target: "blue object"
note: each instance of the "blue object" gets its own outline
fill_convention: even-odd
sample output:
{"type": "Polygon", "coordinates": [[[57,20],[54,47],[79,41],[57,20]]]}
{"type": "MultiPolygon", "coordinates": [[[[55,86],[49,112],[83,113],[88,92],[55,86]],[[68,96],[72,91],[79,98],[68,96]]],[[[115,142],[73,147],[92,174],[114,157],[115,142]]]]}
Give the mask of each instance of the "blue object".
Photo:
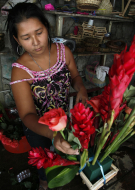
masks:
{"type": "Polygon", "coordinates": [[[70,18],[74,19],[75,22],[79,22],[79,18],[73,17],[70,18]]]}
{"type": "Polygon", "coordinates": [[[51,38],[52,42],[55,43],[63,43],[67,41],[68,40],[66,40],[63,38],[59,38],[55,37],[57,38],[51,38]]]}
{"type": "Polygon", "coordinates": [[[52,144],[54,147],[54,137],[52,140],[52,144]]]}
{"type": "MultiPolygon", "coordinates": [[[[102,165],[100,164],[98,160],[97,161],[97,162],[99,166],[104,180],[104,184],[106,184],[106,180],[103,169],[102,165]]],[[[89,160],[89,162],[92,162],[94,158],[95,157],[90,157],[89,160]]],[[[83,168],[79,170],[79,174],[86,166],[86,162],[83,168]]]]}

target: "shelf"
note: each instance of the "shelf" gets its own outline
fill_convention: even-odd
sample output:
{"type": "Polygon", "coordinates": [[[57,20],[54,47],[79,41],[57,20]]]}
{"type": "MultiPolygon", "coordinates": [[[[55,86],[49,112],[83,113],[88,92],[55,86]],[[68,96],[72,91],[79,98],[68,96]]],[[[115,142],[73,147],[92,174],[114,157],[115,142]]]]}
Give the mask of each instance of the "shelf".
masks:
{"type": "Polygon", "coordinates": [[[1,52],[0,50],[0,55],[3,55],[11,52],[9,48],[7,47],[5,47],[1,52]]]}
{"type": "Polygon", "coordinates": [[[81,17],[95,19],[101,19],[113,21],[124,22],[134,22],[134,20],[129,18],[130,19],[125,18],[115,15],[108,16],[98,15],[94,16],[96,15],[86,15],[71,13],[56,11],[48,11],[44,10],[44,12],[48,14],[52,14],[65,17],[81,17]]]}
{"type": "Polygon", "coordinates": [[[73,55],[82,56],[86,56],[99,55],[109,55],[120,54],[116,52],[105,52],[107,53],[103,52],[105,53],[101,52],[94,52],[80,53],[74,53],[73,51],[73,55]]]}

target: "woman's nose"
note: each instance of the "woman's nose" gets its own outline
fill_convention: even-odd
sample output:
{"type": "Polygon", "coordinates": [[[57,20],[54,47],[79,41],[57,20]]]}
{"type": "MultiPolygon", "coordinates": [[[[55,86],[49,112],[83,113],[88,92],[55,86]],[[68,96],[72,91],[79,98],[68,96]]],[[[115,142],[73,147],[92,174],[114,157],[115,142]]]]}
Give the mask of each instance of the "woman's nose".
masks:
{"type": "Polygon", "coordinates": [[[35,46],[39,45],[39,41],[37,37],[35,35],[33,38],[33,45],[35,46]]]}

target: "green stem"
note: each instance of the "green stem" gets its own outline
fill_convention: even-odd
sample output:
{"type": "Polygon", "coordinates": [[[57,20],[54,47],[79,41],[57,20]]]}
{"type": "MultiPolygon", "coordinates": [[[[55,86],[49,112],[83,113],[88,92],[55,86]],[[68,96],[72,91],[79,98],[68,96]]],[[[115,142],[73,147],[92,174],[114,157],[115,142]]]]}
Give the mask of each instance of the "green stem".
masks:
{"type": "Polygon", "coordinates": [[[111,153],[113,153],[118,150],[118,149],[121,145],[135,134],[135,131],[134,131],[130,133],[127,137],[117,144],[117,146],[113,149],[111,153]]]}
{"type": "Polygon", "coordinates": [[[98,148],[95,155],[93,160],[92,165],[96,165],[95,164],[100,153],[104,145],[107,140],[109,135],[110,135],[111,132],[107,132],[109,133],[105,135],[103,140],[102,141],[102,142],[98,148]]]}
{"type": "Polygon", "coordinates": [[[109,127],[107,122],[106,124],[105,122],[103,129],[100,139],[98,143],[96,152],[93,160],[92,165],[96,165],[95,164],[100,153],[103,147],[107,140],[109,135],[110,135],[111,131],[110,133],[110,129],[113,123],[114,119],[114,114],[115,114],[114,110],[112,110],[111,115],[111,117],[109,123],[109,127]]]}
{"type": "Polygon", "coordinates": [[[119,140],[126,131],[129,126],[131,125],[132,127],[132,121],[134,125],[133,119],[134,121],[135,117],[135,114],[134,116],[135,112],[135,107],[134,107],[126,122],[124,126],[115,139],[109,147],[109,148],[106,149],[105,153],[101,159],[100,162],[101,162],[111,153],[112,149],[114,149],[116,147],[119,140]]]}
{"type": "Polygon", "coordinates": [[[97,147],[99,147],[104,137],[105,133],[107,129],[107,123],[104,123],[103,129],[99,140],[97,144],[97,147]]]}
{"type": "Polygon", "coordinates": [[[132,131],[126,138],[121,141],[120,146],[122,144],[130,138],[135,134],[135,131],[132,131]]]}
{"type": "Polygon", "coordinates": [[[134,116],[135,112],[135,106],[134,108],[126,121],[124,126],[115,139],[112,144],[107,147],[105,151],[106,153],[110,148],[110,146],[114,146],[115,144],[116,142],[117,144],[118,138],[119,140],[122,136],[122,134],[123,136],[129,126],[130,127],[132,128],[134,125],[134,121],[133,121],[135,118],[135,114],[134,116]]]}
{"type": "Polygon", "coordinates": [[[110,130],[114,120],[115,111],[113,109],[111,112],[111,118],[108,123],[109,123],[109,132],[110,130]]]}
{"type": "Polygon", "coordinates": [[[64,139],[65,141],[65,136],[62,130],[60,130],[60,132],[62,136],[64,139]]]}

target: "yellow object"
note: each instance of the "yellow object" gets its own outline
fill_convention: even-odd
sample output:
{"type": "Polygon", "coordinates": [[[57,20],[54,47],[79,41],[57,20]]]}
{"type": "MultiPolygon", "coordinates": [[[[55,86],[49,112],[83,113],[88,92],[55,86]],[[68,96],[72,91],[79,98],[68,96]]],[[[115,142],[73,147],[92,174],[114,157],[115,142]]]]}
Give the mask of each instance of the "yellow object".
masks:
{"type": "Polygon", "coordinates": [[[95,12],[101,15],[108,15],[112,13],[113,7],[110,1],[111,0],[102,0],[101,5],[100,3],[99,9],[95,12]]]}

